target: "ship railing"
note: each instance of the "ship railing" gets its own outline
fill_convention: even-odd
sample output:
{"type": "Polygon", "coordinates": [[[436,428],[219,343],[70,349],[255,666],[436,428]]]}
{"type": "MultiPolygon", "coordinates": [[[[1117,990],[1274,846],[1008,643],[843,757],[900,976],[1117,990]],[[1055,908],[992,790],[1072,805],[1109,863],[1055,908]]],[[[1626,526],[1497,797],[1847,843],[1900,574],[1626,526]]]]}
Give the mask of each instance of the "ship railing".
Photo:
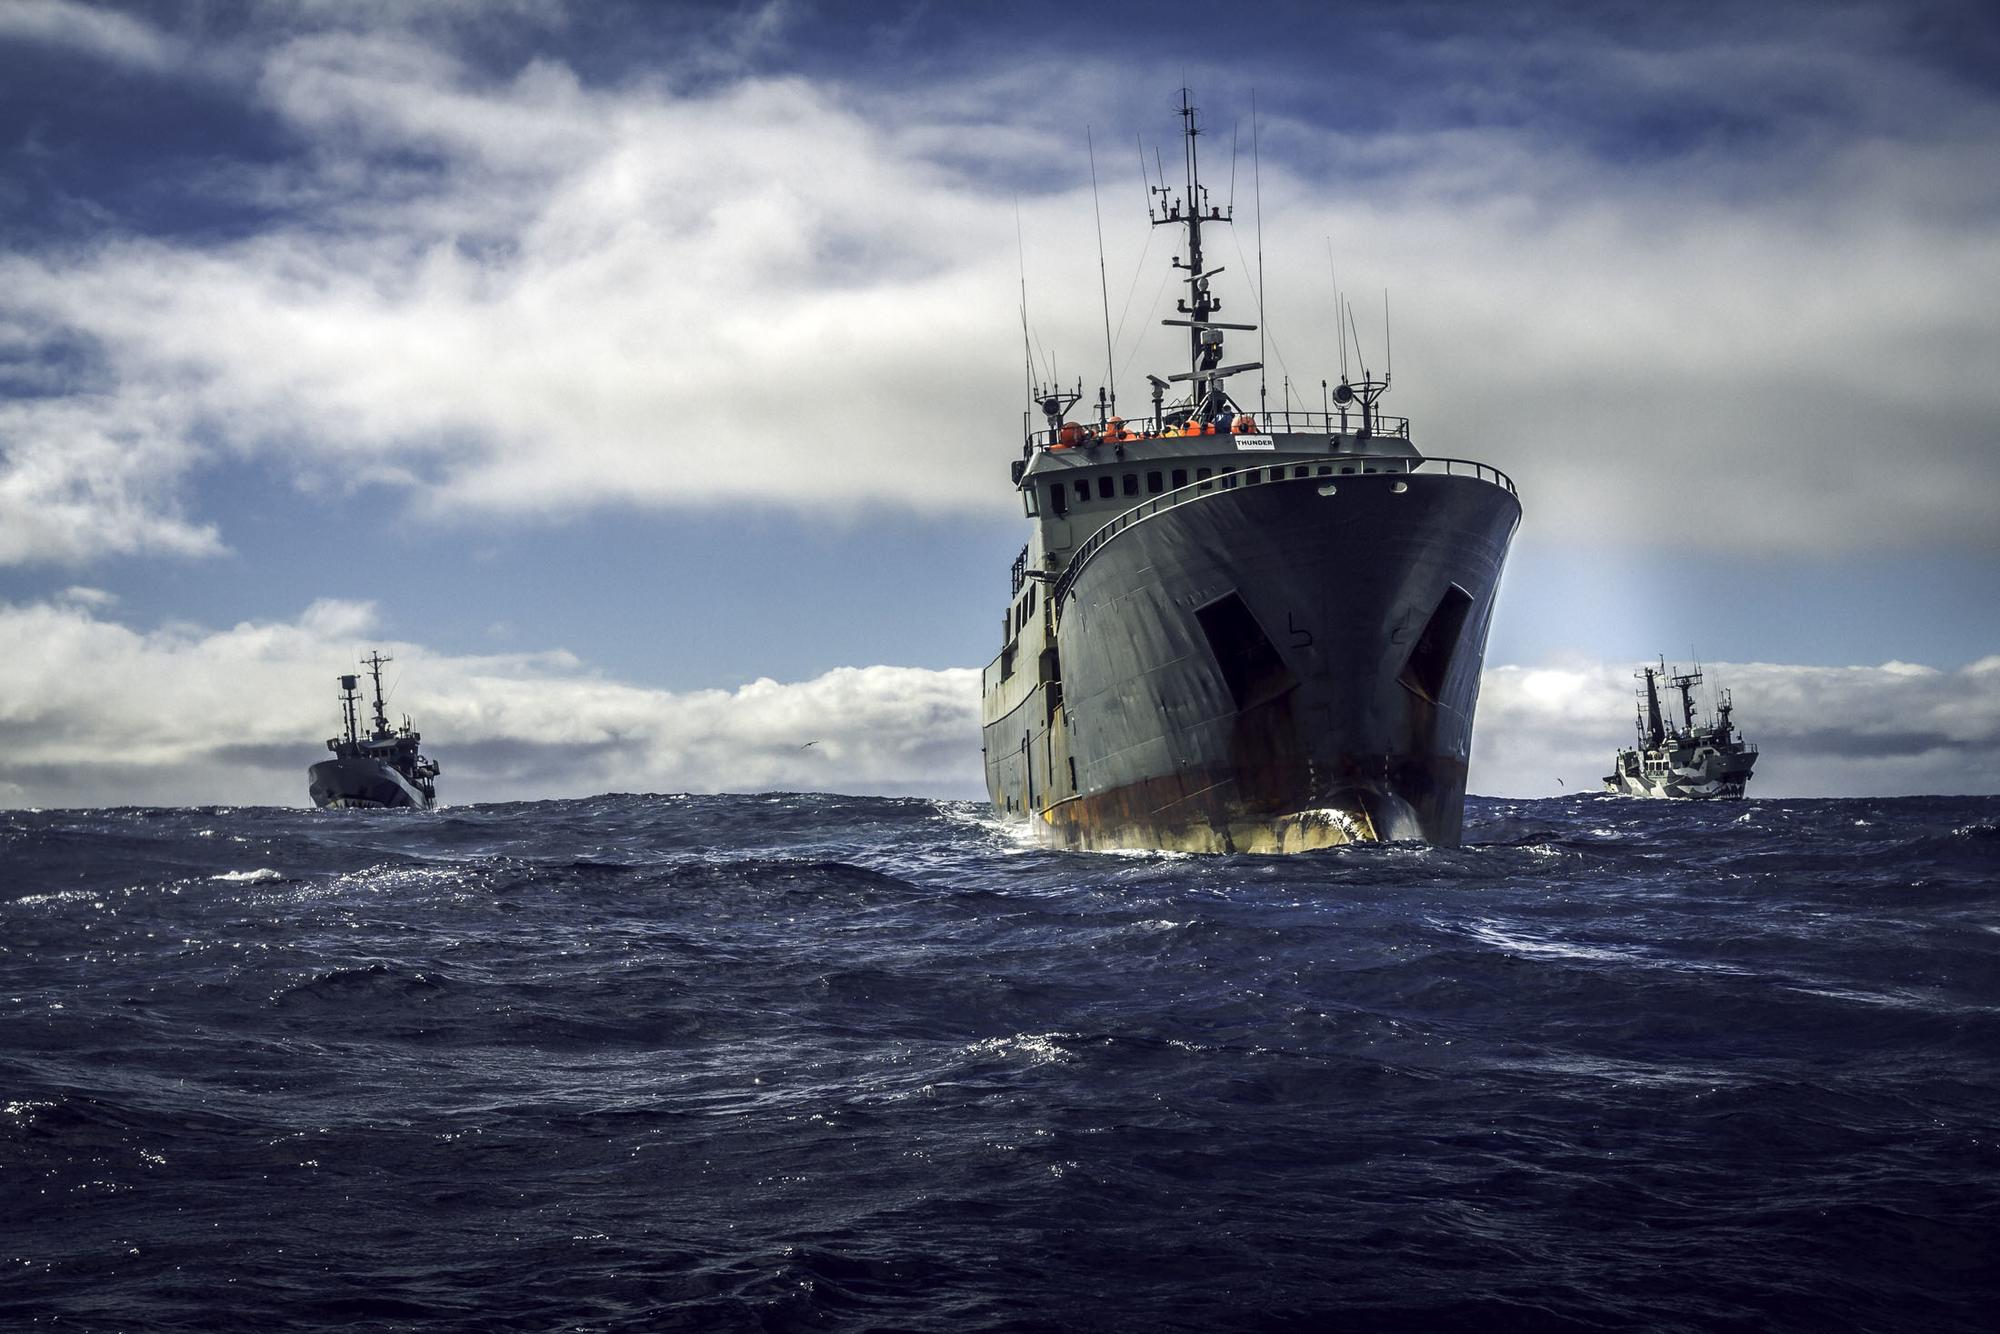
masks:
{"type": "MultiPolygon", "coordinates": [[[[1363,426],[1360,410],[1351,408],[1347,414],[1285,410],[1247,414],[1255,423],[1254,429],[1240,430],[1219,426],[1214,431],[1187,432],[1177,423],[1163,423],[1148,416],[1123,419],[1123,431],[1113,434],[1102,423],[1076,422],[1085,435],[1081,445],[1138,442],[1165,439],[1223,438],[1234,434],[1309,434],[1357,437],[1363,426]]],[[[1377,413],[1371,418],[1369,435],[1409,439],[1409,419],[1377,413]]],[[[1028,432],[1025,453],[1058,446],[1060,429],[1047,429],[1028,432]]]]}
{"type": "MultiPolygon", "coordinates": [[[[1048,603],[1059,616],[1076,579],[1093,555],[1130,527],[1165,511],[1241,485],[1264,470],[1258,466],[1218,474],[1150,498],[1118,514],[1099,527],[1074,550],[1051,590],[1048,603]]],[[[1511,495],[1519,495],[1510,477],[1494,467],[1472,460],[1431,457],[1341,455],[1342,467],[1362,466],[1364,473],[1441,473],[1451,476],[1466,476],[1501,487],[1511,495]]],[[[1322,472],[1303,477],[1271,478],[1267,485],[1337,484],[1336,479],[1322,472]]]]}

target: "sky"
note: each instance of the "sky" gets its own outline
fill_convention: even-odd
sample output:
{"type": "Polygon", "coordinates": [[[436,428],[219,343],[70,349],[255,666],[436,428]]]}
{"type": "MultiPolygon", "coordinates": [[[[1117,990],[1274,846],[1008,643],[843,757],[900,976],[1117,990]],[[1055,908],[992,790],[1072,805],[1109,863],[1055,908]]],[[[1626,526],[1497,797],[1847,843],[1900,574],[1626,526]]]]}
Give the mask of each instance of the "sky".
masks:
{"type": "Polygon", "coordinates": [[[1525,508],[1488,647],[1471,790],[1524,797],[1591,787],[1630,730],[1632,670],[1655,657],[1700,658],[1763,750],[1755,793],[1805,796],[2000,791],[2000,17],[1982,3],[1698,5],[1242,4],[562,4],[547,0],[133,4],[0,0],[0,805],[305,803],[304,771],[337,723],[333,678],[374,647],[393,657],[394,704],[426,732],[448,803],[658,790],[814,790],[979,796],[977,693],[1025,526],[1007,477],[1023,409],[1022,300],[1038,368],[1142,403],[1145,373],[1176,364],[1164,239],[1145,224],[1142,162],[1174,153],[1176,90],[1189,85],[1206,121],[1205,180],[1238,220],[1217,242],[1226,317],[1265,311],[1268,402],[1312,405],[1336,370],[1335,283],[1356,306],[1361,358],[1384,368],[1382,292],[1392,298],[1396,411],[1428,454],[1482,459],[1514,477],[1525,508]]]}

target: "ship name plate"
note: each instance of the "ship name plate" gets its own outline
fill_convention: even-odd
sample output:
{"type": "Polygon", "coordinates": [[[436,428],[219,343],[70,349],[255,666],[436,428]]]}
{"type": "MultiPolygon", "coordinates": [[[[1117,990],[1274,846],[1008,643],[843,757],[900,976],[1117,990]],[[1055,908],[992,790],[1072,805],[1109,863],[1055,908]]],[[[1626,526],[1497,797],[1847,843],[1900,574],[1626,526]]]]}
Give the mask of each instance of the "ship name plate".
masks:
{"type": "Polygon", "coordinates": [[[1241,435],[1234,437],[1238,451],[1275,451],[1275,442],[1272,436],[1266,435],[1241,435]]]}

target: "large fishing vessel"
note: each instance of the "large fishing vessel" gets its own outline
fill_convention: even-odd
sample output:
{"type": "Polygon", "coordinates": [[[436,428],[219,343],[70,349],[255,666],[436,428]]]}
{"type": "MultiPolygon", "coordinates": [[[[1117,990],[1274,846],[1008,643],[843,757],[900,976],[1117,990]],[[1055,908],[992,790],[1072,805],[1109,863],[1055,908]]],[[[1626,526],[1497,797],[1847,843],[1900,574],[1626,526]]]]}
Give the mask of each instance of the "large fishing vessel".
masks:
{"type": "Polygon", "coordinates": [[[1406,421],[1378,410],[1391,378],[1360,365],[1323,394],[1319,412],[1250,410],[1229,391],[1231,377],[1262,368],[1258,360],[1225,365],[1224,333],[1256,330],[1256,323],[1223,323],[1204,231],[1232,220],[1200,184],[1197,113],[1184,89],[1179,109],[1185,183],[1149,185],[1150,222],[1183,231],[1178,316],[1163,322],[1187,333],[1188,369],[1151,377],[1151,415],[1135,420],[1117,416],[1115,396],[1099,390],[1095,422],[1069,420],[1083,390],[1033,389],[1043,426],[1029,429],[1012,476],[1033,529],[1014,565],[1000,653],[983,672],[982,726],[988,794],[1001,813],[1029,819],[1045,841],[1060,847],[1289,852],[1360,840],[1459,841],[1475,703],[1494,595],[1521,509],[1511,480],[1486,464],[1421,454],[1406,421]]]}
{"type": "Polygon", "coordinates": [[[1636,723],[1636,746],[1619,750],[1614,761],[1614,772],[1603,779],[1606,792],[1643,797],[1690,799],[1741,799],[1759,750],[1736,734],[1732,722],[1733,701],[1729,690],[1721,690],[1713,719],[1697,726],[1693,687],[1704,681],[1699,667],[1688,674],[1669,669],[1662,659],[1657,668],[1648,665],[1635,675],[1644,679],[1638,693],[1640,707],[1636,723]],[[1660,684],[1680,691],[1682,724],[1678,729],[1666,725],[1660,700],[1660,684]]]}
{"type": "Polygon", "coordinates": [[[366,808],[409,807],[428,809],[435,804],[435,784],[441,766],[419,753],[421,737],[406,716],[399,727],[392,729],[386,716],[381,667],[392,660],[375,653],[365,660],[373,679],[373,726],[365,737],[359,733],[358,675],[339,676],[345,733],[325,742],[335,758],[313,764],[309,770],[309,793],[316,806],[366,808]]]}

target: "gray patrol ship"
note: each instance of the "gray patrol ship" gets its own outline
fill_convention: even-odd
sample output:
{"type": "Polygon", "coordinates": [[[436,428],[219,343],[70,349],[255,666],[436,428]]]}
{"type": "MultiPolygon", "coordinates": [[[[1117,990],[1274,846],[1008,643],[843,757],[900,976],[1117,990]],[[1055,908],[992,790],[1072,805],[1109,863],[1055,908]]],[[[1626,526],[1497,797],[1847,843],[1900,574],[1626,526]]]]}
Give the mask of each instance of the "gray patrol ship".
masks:
{"type": "Polygon", "coordinates": [[[359,734],[357,675],[339,676],[345,733],[326,741],[335,758],[313,764],[309,770],[310,796],[318,807],[365,808],[410,807],[429,810],[435,803],[435,780],[442,770],[438,764],[420,754],[421,737],[406,716],[399,728],[391,729],[385,710],[381,668],[391,660],[375,653],[365,660],[373,676],[373,727],[365,738],[359,734]]]}
{"type": "Polygon", "coordinates": [[[1391,378],[1365,369],[1323,393],[1322,411],[1249,411],[1228,390],[1230,378],[1262,367],[1258,361],[1224,364],[1224,335],[1258,326],[1222,322],[1204,232],[1232,220],[1200,184],[1196,109],[1181,92],[1184,185],[1148,185],[1151,224],[1182,229],[1180,317],[1163,322],[1187,332],[1188,370],[1152,377],[1151,416],[1128,422],[1101,389],[1094,423],[1067,419],[1083,390],[1035,389],[1044,428],[1029,431],[1011,475],[1033,529],[1014,565],[1000,653],[983,671],[982,729],[988,794],[1000,813],[1028,820],[1043,841],[1058,847],[1285,853],[1368,839],[1459,843],[1474,712],[1494,595],[1521,509],[1512,481],[1489,465],[1421,454],[1405,421],[1377,410],[1391,378]]]}
{"type": "Polygon", "coordinates": [[[1733,702],[1729,690],[1721,691],[1713,720],[1697,726],[1692,689],[1704,680],[1699,667],[1689,673],[1671,672],[1662,659],[1657,668],[1649,666],[1634,674],[1642,680],[1635,747],[1620,749],[1614,761],[1614,772],[1603,779],[1606,792],[1633,796],[1676,799],[1741,799],[1759,750],[1736,734],[1732,722],[1733,702]],[[1677,729],[1665,726],[1659,690],[1661,684],[1681,692],[1682,725],[1677,729]]]}

